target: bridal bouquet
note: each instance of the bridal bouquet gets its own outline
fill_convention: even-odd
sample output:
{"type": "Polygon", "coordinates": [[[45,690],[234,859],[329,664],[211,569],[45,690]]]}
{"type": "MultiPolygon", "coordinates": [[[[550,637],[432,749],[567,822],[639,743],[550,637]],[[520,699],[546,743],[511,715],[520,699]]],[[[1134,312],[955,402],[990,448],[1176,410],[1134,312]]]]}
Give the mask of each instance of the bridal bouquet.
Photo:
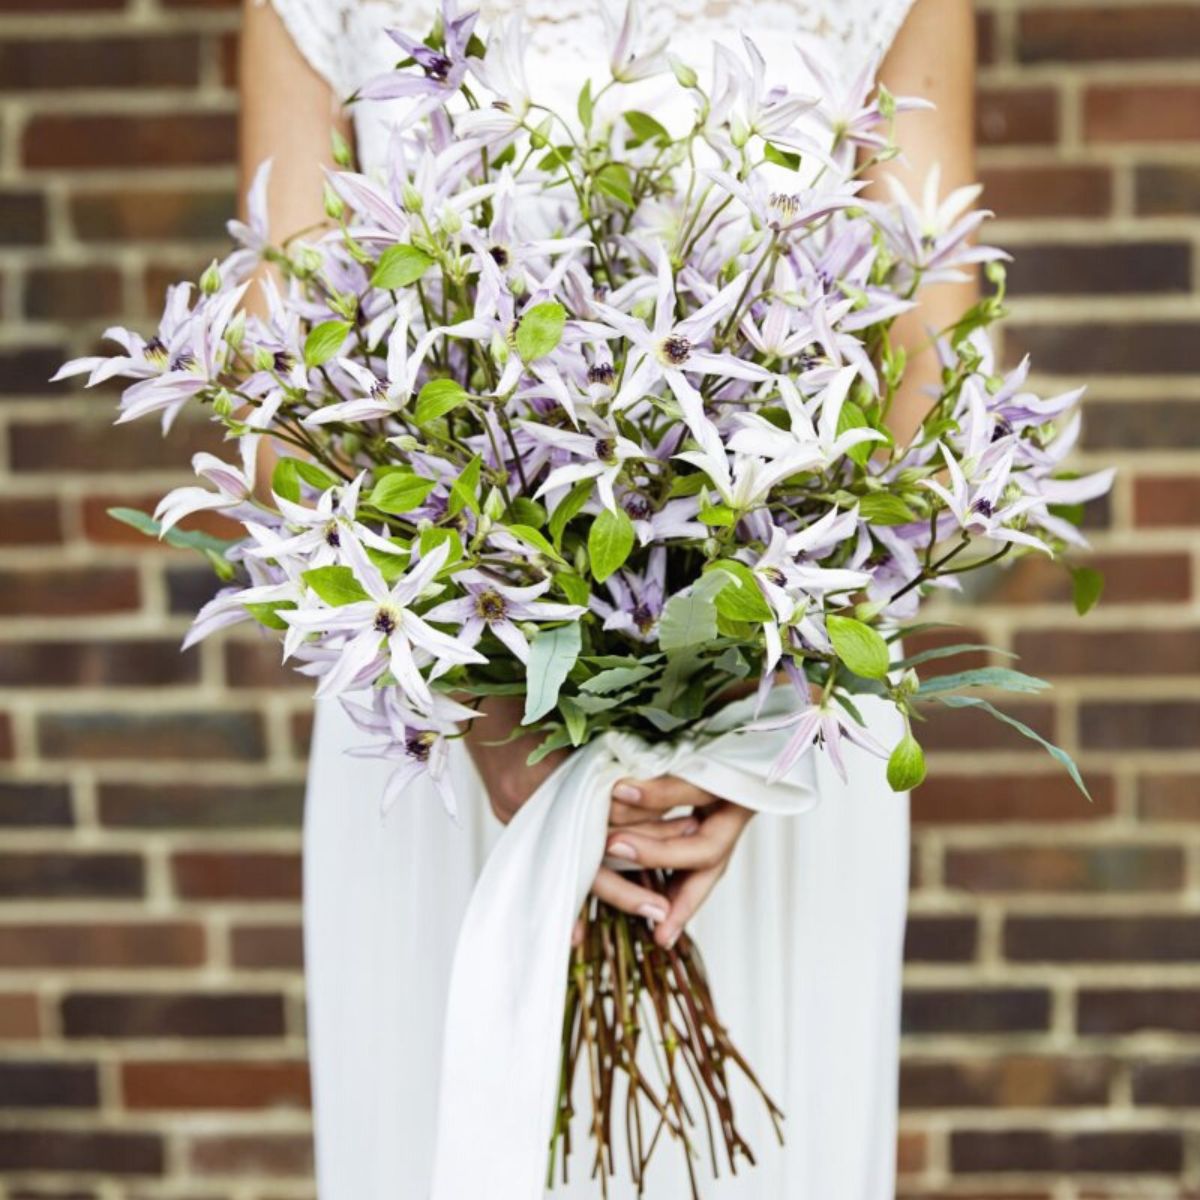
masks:
{"type": "MultiPolygon", "coordinates": [[[[247,223],[230,223],[239,248],[192,284],[171,287],[156,335],[110,329],[118,354],[72,361],[58,374],[127,379],[119,422],[157,415],[166,430],[184,407],[205,408],[238,447],[235,461],[196,454],[199,484],[170,491],[152,516],[119,509],[115,515],[173,543],[200,548],[228,585],[200,611],[187,642],[247,620],[274,632],[320,696],[340,696],[376,753],[395,762],[383,808],[426,775],[454,811],[447,753],[489,696],[524,696],[523,730],[541,734],[535,759],[621,729],[655,740],[698,731],[737,684],[795,691],[778,775],[804,755],[825,755],[841,771],[844,740],[883,756],[894,789],[915,788],[925,771],[916,729],[931,705],[983,708],[1039,742],[1040,736],[995,708],[980,689],[1040,690],[1044,682],[1001,666],[929,676],[929,665],[976,646],[955,646],[904,656],[898,645],[930,591],[956,588],[959,574],[1023,551],[1052,555],[1080,544],[1079,506],[1108,490],[1109,471],[1079,479],[1061,466],[1077,439],[1076,391],[1043,399],[1026,389],[1027,362],[1002,372],[986,335],[1003,308],[1002,253],[972,243],[985,213],[969,211],[979,189],[877,199],[865,194],[864,171],[894,156],[893,115],[921,104],[872,85],[870,72],[846,86],[799,48],[816,95],[801,95],[769,77],[757,47],[716,48],[710,77],[640,41],[634,9],[613,33],[610,78],[584,83],[572,112],[540,104],[527,82],[519,23],[482,38],[451,0],[424,40],[389,30],[401,51],[397,69],[363,87],[355,102],[405,98],[382,176],[359,174],[344,143],[325,190],[326,230],[273,243],[265,223],[268,167],[254,181],[247,223]],[[917,435],[900,444],[887,429],[907,365],[891,328],[931,284],[960,279],[980,263],[994,288],[950,327],[929,332],[942,372],[917,435]],[[893,703],[905,720],[898,745],[878,745],[855,705],[864,694],[893,703]],[[242,526],[234,542],[179,529],[185,517],[216,510],[242,526]],[[677,97],[652,113],[636,105],[652,76],[677,97]],[[269,480],[257,477],[262,442],[278,451],[269,480]]],[[[592,903],[569,994],[557,1139],[569,1139],[572,1075],[581,1056],[591,1069],[597,1173],[612,1171],[614,1075],[628,1076],[627,1103],[656,1115],[621,1118],[636,1179],[663,1130],[684,1140],[713,1123],[684,1104],[678,1078],[690,1074],[713,1107],[731,1165],[746,1147],[729,1108],[726,1069],[746,1067],[716,1018],[695,947],[658,948],[642,923],[592,903]],[[637,1071],[642,1024],[655,1026],[662,1079],[637,1071]]],[[[1095,602],[1101,580],[1085,568],[1074,571],[1079,610],[1095,602]]],[[[1072,760],[1046,744],[1083,788],[1072,760]]]]}

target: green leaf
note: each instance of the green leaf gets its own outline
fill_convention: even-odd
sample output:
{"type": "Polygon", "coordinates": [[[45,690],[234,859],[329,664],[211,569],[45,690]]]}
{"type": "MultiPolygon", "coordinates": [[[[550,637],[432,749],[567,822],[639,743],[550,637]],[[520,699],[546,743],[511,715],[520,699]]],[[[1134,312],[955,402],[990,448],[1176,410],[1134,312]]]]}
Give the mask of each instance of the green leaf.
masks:
{"type": "Polygon", "coordinates": [[[380,511],[392,514],[403,514],[421,505],[436,485],[433,481],[421,477],[409,471],[391,471],[379,478],[366,502],[380,511]]]}
{"type": "Polygon", "coordinates": [[[658,121],[647,113],[639,111],[629,111],[624,114],[625,120],[637,140],[637,144],[648,142],[656,142],[661,145],[668,144],[671,140],[671,136],[668,130],[658,121]]]}
{"type": "Polygon", "coordinates": [[[737,560],[722,560],[712,565],[712,570],[719,570],[731,576],[736,586],[724,587],[716,597],[715,604],[719,613],[733,621],[760,623],[773,620],[774,615],[760,588],[756,579],[749,567],[737,560]]]}
{"type": "Polygon", "coordinates": [[[732,582],[732,576],[725,571],[711,571],[704,575],[686,592],[673,596],[664,607],[659,626],[659,644],[665,650],[676,650],[711,642],[718,636],[715,597],[732,582]]]}
{"type": "Polygon", "coordinates": [[[568,572],[560,572],[555,577],[556,581],[569,602],[576,605],[587,606],[591,596],[591,590],[586,580],[576,574],[568,572]]]}
{"type": "Polygon", "coordinates": [[[963,653],[985,651],[1011,658],[1017,658],[1017,654],[984,644],[969,644],[965,643],[932,648],[907,657],[894,664],[895,670],[905,670],[929,661],[956,656],[963,653]]]}
{"type": "Polygon", "coordinates": [[[337,607],[371,598],[356,579],[350,568],[342,565],[329,565],[304,571],[301,577],[310,589],[329,605],[337,607]]]}
{"type": "Polygon", "coordinates": [[[522,723],[527,725],[535,722],[555,707],[560,690],[576,660],[581,648],[581,631],[578,622],[555,628],[542,630],[532,639],[527,670],[527,690],[522,723]]]}
{"type": "Polygon", "coordinates": [[[517,524],[504,526],[508,532],[543,555],[559,563],[565,564],[565,561],[559,553],[539,531],[529,526],[517,524]]]}
{"type": "Polygon", "coordinates": [[[1105,578],[1102,572],[1093,568],[1079,567],[1071,570],[1073,585],[1073,597],[1076,610],[1080,616],[1085,615],[1098,603],[1104,588],[1105,578]]]}
{"type": "Polygon", "coordinates": [[[768,141],[764,146],[764,157],[767,161],[789,169],[795,171],[799,169],[801,162],[801,155],[776,146],[768,141]]]}
{"type": "Polygon", "coordinates": [[[1024,736],[1043,746],[1052,757],[1064,767],[1081,792],[1090,800],[1092,799],[1075,762],[1067,752],[1047,740],[1035,731],[1020,721],[997,709],[987,701],[979,697],[960,695],[940,695],[935,698],[945,706],[953,708],[973,707],[982,709],[1000,721],[1013,727],[1024,736]]]}
{"type": "Polygon", "coordinates": [[[482,466],[482,457],[476,454],[458,476],[452,485],[448,508],[449,515],[454,516],[465,507],[470,509],[474,514],[479,514],[480,510],[478,491],[482,466]]]}
{"type": "Polygon", "coordinates": [[[672,479],[669,494],[670,498],[698,495],[706,485],[706,477],[701,471],[685,475],[677,475],[672,479]]]}
{"type": "Polygon", "coordinates": [[[108,515],[114,519],[130,526],[151,537],[157,538],[174,547],[213,553],[222,557],[228,549],[241,543],[242,539],[224,539],[199,531],[185,531],[174,527],[162,536],[162,525],[147,513],[124,507],[114,507],[107,510],[108,515]]]}
{"type": "Polygon", "coordinates": [[[918,516],[901,497],[886,493],[871,493],[862,497],[859,502],[859,514],[861,519],[877,525],[889,526],[902,525],[918,520],[918,516]]]}
{"type": "Polygon", "coordinates": [[[632,181],[626,168],[618,163],[609,163],[595,175],[595,186],[597,190],[609,196],[630,209],[635,206],[632,181]]]}
{"type": "Polygon", "coordinates": [[[433,264],[434,260],[427,254],[411,245],[403,244],[388,247],[381,256],[370,281],[372,287],[387,290],[394,290],[407,287],[419,280],[433,264]]]}
{"type": "Polygon", "coordinates": [[[368,558],[379,571],[385,582],[389,584],[394,583],[407,569],[411,556],[407,550],[398,546],[396,553],[388,553],[371,546],[364,546],[368,558]]]}
{"type": "Polygon", "coordinates": [[[670,733],[687,724],[687,720],[655,706],[646,705],[637,707],[635,711],[646,719],[663,733],[670,733]]]}
{"type": "Polygon", "coordinates": [[[592,573],[597,582],[603,582],[625,563],[634,545],[635,533],[632,521],[624,511],[619,509],[615,511],[604,508],[594,521],[588,535],[588,550],[592,573]]]}
{"type": "Polygon", "coordinates": [[[585,132],[590,126],[593,118],[593,106],[591,80],[587,79],[584,84],[577,99],[577,111],[585,132]]]}
{"type": "Polygon", "coordinates": [[[540,530],[546,522],[546,510],[541,504],[527,497],[517,496],[512,501],[510,512],[516,523],[532,527],[540,530]]]}
{"type": "Polygon", "coordinates": [[[888,760],[887,771],[888,782],[894,792],[903,792],[912,790],[921,784],[925,778],[926,768],[923,750],[910,731],[906,731],[905,735],[893,750],[888,760]]]}
{"type": "Polygon", "coordinates": [[[585,479],[575,484],[555,509],[549,520],[549,530],[555,546],[560,548],[565,526],[583,509],[594,489],[594,479],[585,479]]]}
{"type": "Polygon", "coordinates": [[[311,330],[306,339],[304,349],[304,360],[307,367],[316,368],[326,363],[336,355],[342,346],[351,328],[351,323],[347,321],[330,320],[319,324],[311,330]]]}
{"type": "Polygon", "coordinates": [[[1037,693],[1051,686],[1047,681],[1011,669],[998,667],[987,667],[936,677],[923,681],[916,694],[920,698],[969,687],[988,687],[1017,692],[1037,693]]]}
{"type": "Polygon", "coordinates": [[[559,749],[563,749],[570,745],[570,736],[566,728],[559,728],[554,730],[527,756],[526,763],[531,766],[536,765],[555,751],[559,749]]]}
{"type": "Polygon", "coordinates": [[[284,457],[277,462],[272,474],[271,490],[274,494],[293,503],[298,503],[301,495],[301,482],[296,466],[297,459],[284,457]]]}
{"type": "Polygon", "coordinates": [[[735,513],[731,508],[723,504],[712,505],[706,501],[701,506],[697,515],[699,520],[708,526],[721,527],[729,527],[735,523],[735,513]]]}
{"type": "Polygon", "coordinates": [[[286,622],[278,616],[279,611],[295,610],[296,604],[291,601],[280,601],[265,603],[248,603],[244,606],[253,618],[263,626],[274,630],[285,631],[290,628],[286,622]]]}
{"type": "Polygon", "coordinates": [[[533,306],[522,313],[516,332],[517,349],[523,361],[532,362],[552,352],[561,341],[567,313],[562,305],[554,301],[533,306]]]}
{"type": "MultiPolygon", "coordinates": [[[[867,418],[861,407],[852,401],[847,401],[840,412],[837,431],[838,437],[851,429],[876,428],[867,418]]],[[[887,443],[877,441],[865,441],[848,448],[846,455],[859,466],[865,466],[878,447],[887,443]]]]}
{"type": "Polygon", "coordinates": [[[428,527],[420,533],[419,545],[421,558],[425,557],[443,543],[447,543],[449,547],[443,571],[461,560],[464,553],[462,541],[458,531],[452,528],[428,527]]]}
{"type": "Polygon", "coordinates": [[[572,745],[577,747],[583,744],[586,739],[588,714],[570,697],[563,696],[559,700],[559,708],[563,716],[566,728],[572,745]]]}
{"type": "Polygon", "coordinates": [[[657,668],[649,665],[640,665],[631,667],[618,667],[605,670],[580,685],[580,690],[592,694],[603,695],[621,690],[641,681],[656,673],[657,668]]]}
{"type": "Polygon", "coordinates": [[[334,477],[322,467],[303,459],[295,459],[295,471],[302,481],[317,489],[324,491],[338,483],[334,477]]]}
{"type": "Polygon", "coordinates": [[[413,416],[415,423],[420,426],[439,418],[454,410],[467,400],[467,394],[464,388],[456,381],[449,379],[434,379],[426,383],[420,390],[413,416]]]}
{"type": "Polygon", "coordinates": [[[537,169],[545,173],[552,173],[572,160],[574,155],[574,147],[568,143],[563,145],[552,146],[537,164],[537,169]]]}
{"type": "Polygon", "coordinates": [[[852,618],[831,615],[826,618],[827,629],[837,655],[849,670],[860,676],[870,679],[882,679],[886,677],[890,664],[887,644],[876,630],[852,618]]]}

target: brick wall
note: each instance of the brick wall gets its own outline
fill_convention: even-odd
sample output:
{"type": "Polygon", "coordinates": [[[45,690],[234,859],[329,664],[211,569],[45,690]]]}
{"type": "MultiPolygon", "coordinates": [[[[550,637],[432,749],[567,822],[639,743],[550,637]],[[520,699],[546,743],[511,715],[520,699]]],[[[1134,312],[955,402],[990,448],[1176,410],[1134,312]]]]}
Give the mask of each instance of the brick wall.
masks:
{"type": "MultiPolygon", "coordinates": [[[[85,397],[44,382],[61,358],[88,349],[109,320],[149,321],[167,281],[194,270],[224,246],[221,225],[233,202],[235,3],[219,0],[0,0],[0,858],[0,1198],[289,1200],[311,1195],[297,900],[306,695],[275,670],[273,650],[232,637],[181,657],[176,643],[212,582],[186,558],[150,546],[103,516],[114,502],[144,507],[177,479],[189,453],[213,441],[207,428],[182,425],[164,446],[150,423],[112,430],[113,392],[85,397]]],[[[981,6],[981,161],[1002,242],[1018,252],[1009,353],[1032,349],[1046,384],[1092,379],[1084,457],[1125,467],[1093,534],[1109,592],[1087,622],[1075,619],[1060,577],[1033,560],[1000,577],[970,618],[977,632],[1059,682],[1053,699],[1022,705],[1026,717],[1080,754],[1097,798],[1089,808],[1039,754],[966,714],[938,714],[932,780],[914,798],[916,833],[901,1149],[904,1200],[1116,1200],[1200,1196],[1200,629],[1196,574],[1200,481],[1200,3],[993,0],[981,6]]]]}

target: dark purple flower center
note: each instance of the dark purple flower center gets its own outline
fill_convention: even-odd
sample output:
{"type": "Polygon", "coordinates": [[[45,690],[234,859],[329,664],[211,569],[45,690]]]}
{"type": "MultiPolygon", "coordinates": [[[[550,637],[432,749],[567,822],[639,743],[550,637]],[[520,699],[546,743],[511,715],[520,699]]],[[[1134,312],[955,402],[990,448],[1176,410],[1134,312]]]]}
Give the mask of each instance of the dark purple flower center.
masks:
{"type": "Polygon", "coordinates": [[[415,56],[427,77],[442,82],[447,79],[453,66],[452,60],[443,54],[432,50],[419,50],[415,56]]]}
{"type": "Polygon", "coordinates": [[[489,589],[476,594],[476,612],[484,621],[493,622],[505,620],[507,615],[507,604],[504,597],[495,590],[489,589]]]}
{"type": "Polygon", "coordinates": [[[669,363],[675,366],[682,366],[690,357],[693,347],[691,341],[685,336],[678,334],[672,334],[662,341],[662,352],[669,363]]]}
{"type": "Polygon", "coordinates": [[[594,452],[598,460],[605,462],[610,462],[614,461],[615,442],[611,439],[605,438],[597,438],[594,443],[594,452]]]}
{"type": "Polygon", "coordinates": [[[610,386],[614,383],[615,373],[613,366],[607,363],[599,363],[591,366],[586,373],[588,384],[610,386]]]}
{"type": "Polygon", "coordinates": [[[336,523],[331,523],[325,527],[324,539],[327,545],[334,548],[339,548],[341,544],[339,528],[336,523]]]}
{"type": "Polygon", "coordinates": [[[147,342],[144,347],[143,352],[144,357],[148,360],[165,364],[167,360],[168,354],[167,348],[160,338],[154,337],[147,342]]]}
{"type": "Polygon", "coordinates": [[[627,496],[622,503],[627,514],[634,520],[644,520],[649,518],[652,510],[649,500],[640,494],[634,493],[627,496]]]}
{"type": "Polygon", "coordinates": [[[432,730],[411,730],[406,733],[405,749],[408,756],[422,763],[427,762],[437,736],[432,730]]]}
{"type": "Polygon", "coordinates": [[[175,355],[170,364],[171,371],[183,371],[191,369],[196,363],[195,355],[189,351],[185,350],[175,355]]]}
{"type": "Polygon", "coordinates": [[[292,355],[286,351],[277,351],[273,357],[273,365],[276,372],[280,374],[286,374],[292,370],[295,361],[292,355]]]}
{"type": "Polygon", "coordinates": [[[991,518],[994,514],[994,508],[991,502],[984,497],[980,497],[973,503],[973,510],[981,514],[986,518],[991,518]]]}
{"type": "Polygon", "coordinates": [[[783,586],[786,581],[783,571],[779,567],[770,566],[759,568],[759,573],[770,582],[778,586],[783,586]]]}
{"type": "Polygon", "coordinates": [[[506,267],[510,261],[510,257],[508,249],[502,245],[497,244],[490,247],[489,252],[490,256],[497,265],[502,268],[506,267]]]}
{"type": "Polygon", "coordinates": [[[373,624],[374,630],[388,637],[396,631],[397,623],[395,615],[386,608],[382,608],[377,611],[373,624]]]}
{"type": "Polygon", "coordinates": [[[634,607],[631,614],[634,623],[643,634],[648,634],[655,624],[656,615],[649,605],[640,600],[634,607]]]}
{"type": "Polygon", "coordinates": [[[995,425],[992,432],[991,441],[994,442],[998,441],[1005,437],[1010,436],[1013,432],[1013,427],[1009,421],[1003,417],[997,417],[995,425]]]}

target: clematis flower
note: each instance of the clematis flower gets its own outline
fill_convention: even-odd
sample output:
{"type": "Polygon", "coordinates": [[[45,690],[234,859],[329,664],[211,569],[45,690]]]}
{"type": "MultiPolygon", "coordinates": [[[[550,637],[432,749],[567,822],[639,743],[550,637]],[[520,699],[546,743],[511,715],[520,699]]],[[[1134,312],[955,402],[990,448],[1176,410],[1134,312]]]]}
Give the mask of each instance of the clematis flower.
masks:
{"type": "Polygon", "coordinates": [[[490,107],[467,111],[456,119],[456,128],[461,135],[487,145],[503,141],[521,129],[532,103],[530,89],[525,68],[527,32],[518,13],[501,30],[492,32],[485,59],[473,58],[469,60],[472,72],[495,97],[490,107]]]}
{"type": "Polygon", "coordinates": [[[641,7],[637,0],[628,0],[621,23],[617,27],[609,7],[601,6],[601,13],[611,45],[609,63],[613,78],[624,83],[633,83],[661,73],[667,69],[665,52],[670,40],[664,37],[646,47],[642,45],[641,7]]]}
{"type": "Polygon", "coordinates": [[[568,452],[574,460],[552,470],[535,494],[535,498],[586,479],[594,479],[603,505],[614,512],[617,507],[613,486],[627,462],[648,458],[647,454],[635,443],[599,421],[591,422],[588,433],[576,433],[522,420],[518,425],[534,437],[559,450],[568,452]]]}
{"type": "Polygon", "coordinates": [[[856,202],[856,195],[866,184],[862,181],[844,181],[838,190],[811,188],[787,192],[774,188],[762,170],[753,173],[745,182],[726,170],[706,170],[705,174],[716,184],[741,202],[761,227],[779,234],[788,234],[812,224],[836,211],[847,208],[856,202]]]}
{"type": "Polygon", "coordinates": [[[645,572],[641,573],[628,569],[620,569],[605,582],[612,601],[593,595],[590,601],[591,610],[604,618],[604,629],[624,633],[637,641],[645,643],[655,642],[658,635],[658,623],[666,600],[665,587],[666,555],[664,546],[656,546],[651,550],[645,572]]]}
{"type": "Polygon", "coordinates": [[[551,588],[550,580],[524,587],[514,586],[483,571],[467,570],[456,575],[456,583],[465,589],[467,595],[439,604],[425,614],[425,620],[459,625],[459,640],[466,646],[474,648],[486,630],[490,630],[521,662],[528,662],[529,646],[516,621],[562,621],[575,619],[587,611],[584,607],[538,600],[551,588]]]}

